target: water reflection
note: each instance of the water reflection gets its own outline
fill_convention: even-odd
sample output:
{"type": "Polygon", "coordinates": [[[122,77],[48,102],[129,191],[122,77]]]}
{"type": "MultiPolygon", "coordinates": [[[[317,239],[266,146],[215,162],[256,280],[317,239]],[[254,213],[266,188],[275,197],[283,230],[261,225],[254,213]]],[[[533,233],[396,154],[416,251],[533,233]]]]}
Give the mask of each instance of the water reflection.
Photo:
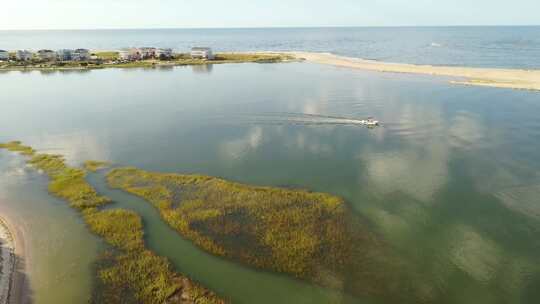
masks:
{"type": "Polygon", "coordinates": [[[213,70],[213,64],[202,64],[200,65],[192,65],[191,68],[194,74],[211,74],[213,70]]]}
{"type": "MultiPolygon", "coordinates": [[[[333,193],[344,197],[355,212],[369,221],[377,234],[395,250],[427,302],[465,303],[517,302],[525,296],[534,301],[540,299],[534,292],[540,281],[539,257],[540,209],[540,161],[537,154],[540,129],[537,118],[540,111],[535,93],[450,86],[446,82],[423,77],[369,73],[305,64],[271,65],[221,65],[218,73],[211,73],[211,66],[171,69],[166,73],[151,73],[161,69],[104,70],[82,75],[60,74],[45,81],[40,74],[9,73],[0,75],[11,100],[0,113],[1,140],[21,139],[47,152],[64,154],[74,166],[87,159],[107,160],[119,164],[133,165],[156,171],[205,173],[252,184],[290,186],[333,193]],[[383,125],[374,129],[360,128],[349,121],[374,115],[383,125]],[[16,87],[32,87],[40,91],[40,99],[24,90],[16,87]],[[211,80],[202,82],[194,73],[207,73],[211,80]],[[27,118],[28,123],[21,124],[21,117],[27,118]],[[131,85],[119,88],[118,82],[131,85]]],[[[27,179],[24,167],[6,168],[4,180],[18,184],[27,179]]],[[[17,202],[16,188],[3,188],[17,202]]],[[[352,282],[335,280],[345,285],[352,282]]],[[[10,164],[3,157],[0,162],[10,164]]],[[[284,293],[295,291],[278,289],[284,293]]]]}

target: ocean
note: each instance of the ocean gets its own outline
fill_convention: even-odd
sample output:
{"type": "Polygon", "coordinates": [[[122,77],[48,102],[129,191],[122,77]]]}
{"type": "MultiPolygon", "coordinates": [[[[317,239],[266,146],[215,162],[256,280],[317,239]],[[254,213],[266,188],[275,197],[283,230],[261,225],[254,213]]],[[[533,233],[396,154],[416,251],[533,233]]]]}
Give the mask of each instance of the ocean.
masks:
{"type": "Polygon", "coordinates": [[[193,46],[209,46],[218,51],[302,51],[329,52],[339,55],[389,62],[454,66],[465,66],[501,68],[540,69],[540,26],[493,26],[491,27],[356,27],[322,28],[253,28],[231,29],[141,29],[119,30],[50,30],[28,31],[0,31],[0,49],[54,49],[69,48],[112,49],[134,46],[170,47],[178,51],[187,51],[193,46]]]}

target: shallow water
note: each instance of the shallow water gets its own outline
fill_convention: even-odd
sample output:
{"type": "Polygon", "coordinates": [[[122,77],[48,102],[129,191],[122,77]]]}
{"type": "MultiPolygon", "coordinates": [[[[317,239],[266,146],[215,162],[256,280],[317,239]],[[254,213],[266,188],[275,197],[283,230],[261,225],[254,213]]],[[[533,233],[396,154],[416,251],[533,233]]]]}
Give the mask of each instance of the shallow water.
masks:
{"type": "Polygon", "coordinates": [[[25,167],[23,158],[12,153],[0,152],[0,214],[7,216],[11,223],[17,227],[22,233],[25,246],[25,256],[23,262],[26,266],[28,273],[27,278],[30,284],[30,298],[35,304],[70,303],[86,303],[90,295],[92,284],[92,265],[102,245],[100,241],[88,232],[82,220],[77,214],[67,207],[65,202],[54,198],[47,194],[47,179],[30,168],[25,167]]]}
{"type": "MultiPolygon", "coordinates": [[[[72,165],[88,159],[108,160],[118,165],[131,165],[154,171],[208,174],[251,184],[297,187],[336,194],[345,198],[352,209],[367,220],[373,229],[409,266],[423,292],[420,300],[441,303],[537,303],[540,299],[540,242],[537,237],[540,230],[540,159],[538,155],[540,134],[538,94],[533,92],[450,85],[445,78],[374,73],[303,63],[221,65],[206,69],[185,67],[181,68],[141,70],[103,70],[65,73],[13,72],[0,74],[4,97],[0,117],[0,141],[19,139],[43,151],[65,154],[72,165]],[[351,119],[360,119],[374,115],[383,125],[373,129],[349,123],[351,119]]],[[[253,271],[203,254],[187,242],[181,240],[157,220],[153,209],[128,194],[104,191],[118,200],[117,204],[134,208],[145,217],[148,244],[157,252],[170,258],[178,268],[208,285],[223,295],[243,302],[258,296],[272,302],[272,296],[326,299],[320,296],[323,291],[277,275],[253,271]],[[232,282],[250,282],[251,275],[265,281],[264,288],[245,288],[232,282]]],[[[81,223],[77,218],[57,214],[71,214],[68,207],[45,194],[46,181],[39,178],[30,184],[12,178],[2,196],[14,216],[46,215],[67,232],[81,223]],[[37,188],[34,199],[43,198],[42,208],[26,207],[21,189],[37,188]]],[[[97,244],[94,237],[83,231],[74,237],[82,244],[97,244]]],[[[61,252],[73,259],[83,253],[79,245],[61,252]]],[[[41,229],[34,232],[37,238],[54,233],[41,229]]],[[[36,293],[36,298],[47,304],[46,292],[36,293]]],[[[10,154],[1,152],[4,167],[10,154]]],[[[23,165],[9,162],[12,169],[19,170],[23,165]]],[[[48,269],[44,262],[35,268],[48,269]]]]}

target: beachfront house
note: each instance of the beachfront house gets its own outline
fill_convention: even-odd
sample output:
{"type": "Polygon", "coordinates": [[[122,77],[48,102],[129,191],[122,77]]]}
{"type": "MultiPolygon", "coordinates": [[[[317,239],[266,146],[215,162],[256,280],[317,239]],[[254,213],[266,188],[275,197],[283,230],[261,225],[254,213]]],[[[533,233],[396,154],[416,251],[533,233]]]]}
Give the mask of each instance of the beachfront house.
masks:
{"type": "Polygon", "coordinates": [[[171,59],[173,56],[173,50],[169,48],[160,48],[155,51],[155,58],[163,60],[171,59]]]}
{"type": "Polygon", "coordinates": [[[62,49],[57,51],[57,59],[60,61],[68,61],[72,60],[72,56],[73,50],[67,49],[62,49]]]}
{"type": "Polygon", "coordinates": [[[77,49],[73,51],[72,56],[72,60],[77,61],[85,61],[90,60],[91,55],[89,50],[87,49],[77,49]]]}
{"type": "Polygon", "coordinates": [[[44,61],[51,61],[56,59],[56,52],[46,49],[42,49],[37,52],[38,58],[44,61]]]}
{"type": "Polygon", "coordinates": [[[4,61],[8,61],[10,56],[8,51],[4,50],[0,50],[0,60],[4,61]]]}
{"type": "Polygon", "coordinates": [[[195,59],[203,59],[212,60],[214,59],[214,55],[211,48],[205,47],[193,47],[191,51],[191,57],[195,59]]]}
{"type": "Polygon", "coordinates": [[[149,47],[141,47],[143,48],[139,48],[141,59],[148,59],[153,58],[155,57],[156,49],[157,48],[149,47]]]}
{"type": "Polygon", "coordinates": [[[120,59],[126,61],[132,61],[139,60],[142,58],[140,50],[136,48],[129,48],[127,49],[123,49],[118,52],[119,56],[120,59]]]}
{"type": "Polygon", "coordinates": [[[18,50],[16,53],[16,59],[19,61],[29,61],[31,60],[33,56],[32,52],[25,50],[18,50]]]}

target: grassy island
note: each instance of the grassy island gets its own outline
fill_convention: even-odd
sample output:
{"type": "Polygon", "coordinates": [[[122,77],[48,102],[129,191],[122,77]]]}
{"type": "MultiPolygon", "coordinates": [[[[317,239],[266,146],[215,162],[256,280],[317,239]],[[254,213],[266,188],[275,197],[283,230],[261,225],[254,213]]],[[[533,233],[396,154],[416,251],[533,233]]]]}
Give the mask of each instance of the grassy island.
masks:
{"type": "MultiPolygon", "coordinates": [[[[139,215],[131,211],[119,209],[110,210],[100,210],[99,207],[107,204],[111,201],[106,197],[100,196],[86,180],[84,170],[68,166],[61,155],[39,154],[29,146],[23,146],[21,142],[16,141],[5,144],[0,144],[0,149],[4,148],[31,157],[28,161],[33,167],[44,172],[49,178],[49,192],[54,195],[65,200],[74,208],[80,212],[90,230],[101,237],[113,248],[105,252],[98,263],[97,272],[97,284],[91,303],[225,303],[214,294],[186,277],[174,272],[166,258],[158,256],[146,248],[143,239],[143,225],[139,215]]],[[[100,162],[91,162],[91,168],[104,164],[100,162]]]]}
{"type": "Polygon", "coordinates": [[[175,54],[173,58],[161,60],[159,59],[147,59],[132,61],[123,61],[119,59],[119,53],[115,51],[109,51],[105,52],[95,52],[95,59],[84,61],[46,61],[35,59],[28,61],[12,61],[0,63],[0,70],[62,70],[85,69],[120,68],[137,68],[141,67],[146,68],[169,66],[204,65],[214,64],[237,63],[272,63],[285,62],[295,60],[293,55],[277,53],[216,53],[214,60],[198,59],[194,59],[188,54],[175,54]]]}
{"type": "Polygon", "coordinates": [[[87,160],[89,161],[85,161],[83,165],[84,169],[91,172],[96,172],[102,169],[108,168],[107,167],[111,164],[108,162],[101,161],[87,160]]]}
{"type": "Polygon", "coordinates": [[[340,289],[355,295],[384,295],[401,302],[405,290],[415,289],[403,277],[403,264],[377,236],[371,232],[365,223],[351,212],[341,198],[327,194],[297,190],[250,186],[209,176],[154,173],[133,168],[119,168],[111,171],[107,177],[109,185],[132,193],[145,199],[158,208],[163,219],[181,234],[208,252],[229,258],[254,267],[284,273],[331,288],[340,289]]]}

